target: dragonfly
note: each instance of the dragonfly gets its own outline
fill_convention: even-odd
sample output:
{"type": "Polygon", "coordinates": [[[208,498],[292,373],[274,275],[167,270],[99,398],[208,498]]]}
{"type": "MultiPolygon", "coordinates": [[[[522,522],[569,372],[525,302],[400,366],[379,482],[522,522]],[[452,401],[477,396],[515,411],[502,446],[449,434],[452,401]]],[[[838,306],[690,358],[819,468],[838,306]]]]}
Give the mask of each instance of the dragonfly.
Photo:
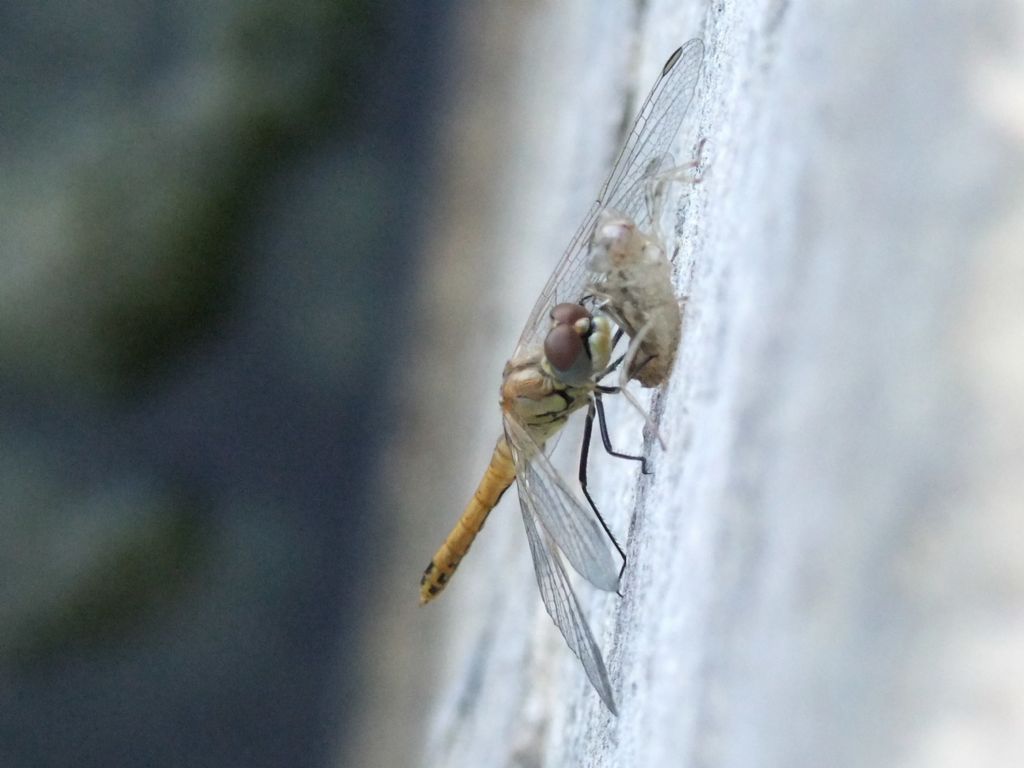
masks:
{"type": "MultiPolygon", "coordinates": [[[[605,183],[536,302],[503,373],[500,395],[503,429],[486,470],[457,524],[431,559],[420,580],[420,602],[429,602],[445,588],[489,515],[513,481],[517,481],[521,512],[543,604],[571,650],[579,659],[595,691],[611,713],[618,714],[605,662],[572,586],[561,556],[587,581],[602,591],[617,592],[626,557],[587,490],[586,469],[595,413],[605,449],[614,456],[640,461],[646,472],[646,459],[613,450],[608,434],[601,395],[621,393],[630,377],[649,387],[664,382],[675,351],[671,337],[672,318],[661,319],[664,289],[679,313],[669,272],[642,266],[661,261],[646,248],[661,247],[657,238],[641,229],[645,204],[650,212],[652,192],[672,162],[669,151],[691,103],[703,63],[704,43],[694,38],[672,53],[643,103],[605,183]],[[587,410],[579,477],[589,507],[583,504],[551,462],[545,447],[575,412],[587,410]],[[623,334],[630,338],[630,351],[612,363],[613,351],[623,334]],[[619,367],[620,386],[605,386],[601,380],[619,367]],[[664,282],[667,288],[654,288],[655,297],[634,288],[664,282]]],[[[678,346],[678,319],[673,343],[678,346]]]]}

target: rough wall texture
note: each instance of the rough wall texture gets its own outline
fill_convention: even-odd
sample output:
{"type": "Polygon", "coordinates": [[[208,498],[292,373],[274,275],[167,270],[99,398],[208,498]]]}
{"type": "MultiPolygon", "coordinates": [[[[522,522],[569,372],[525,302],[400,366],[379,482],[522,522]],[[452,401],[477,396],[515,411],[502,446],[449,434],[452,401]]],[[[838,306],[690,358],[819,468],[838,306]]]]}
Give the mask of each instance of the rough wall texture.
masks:
{"type": "MultiPolygon", "coordinates": [[[[599,502],[629,543],[623,598],[578,589],[607,659],[621,715],[608,715],[540,606],[514,501],[506,501],[450,590],[430,631],[443,637],[431,660],[442,683],[417,706],[431,718],[425,765],[759,766],[1018,766],[1024,764],[1024,397],[1024,101],[1024,11],[1018,3],[990,2],[963,11],[951,3],[917,9],[881,1],[820,3],[772,2],[606,4],[537,11],[517,28],[532,59],[510,120],[524,131],[496,183],[506,184],[508,206],[494,216],[495,262],[522,255],[521,268],[503,268],[495,374],[473,368],[493,393],[501,360],[540,285],[610,160],[617,131],[675,44],[700,35],[708,48],[704,77],[677,151],[684,157],[697,136],[708,137],[706,181],[679,203],[680,296],[686,296],[685,335],[672,381],[651,402],[669,447],[647,444],[656,473],[642,479],[630,463],[602,462],[592,471],[599,502]]],[[[638,449],[642,424],[624,408],[613,412],[617,444],[638,449]]],[[[481,467],[499,423],[496,409],[470,464],[481,467]]]]}

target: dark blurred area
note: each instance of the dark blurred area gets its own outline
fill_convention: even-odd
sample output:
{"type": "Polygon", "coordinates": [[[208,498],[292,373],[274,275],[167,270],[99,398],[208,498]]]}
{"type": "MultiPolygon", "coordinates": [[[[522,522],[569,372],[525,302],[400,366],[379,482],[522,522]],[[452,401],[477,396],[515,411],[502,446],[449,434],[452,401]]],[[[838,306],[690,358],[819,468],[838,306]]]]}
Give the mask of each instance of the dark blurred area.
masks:
{"type": "Polygon", "coordinates": [[[357,660],[350,655],[369,606],[357,580],[369,577],[389,545],[368,486],[382,442],[394,424],[386,406],[403,358],[402,329],[411,321],[392,309],[409,296],[416,267],[416,231],[427,187],[427,159],[449,19],[445,4],[357,1],[44,3],[0,5],[0,507],[0,766],[323,766],[337,754],[358,696],[357,660]]]}

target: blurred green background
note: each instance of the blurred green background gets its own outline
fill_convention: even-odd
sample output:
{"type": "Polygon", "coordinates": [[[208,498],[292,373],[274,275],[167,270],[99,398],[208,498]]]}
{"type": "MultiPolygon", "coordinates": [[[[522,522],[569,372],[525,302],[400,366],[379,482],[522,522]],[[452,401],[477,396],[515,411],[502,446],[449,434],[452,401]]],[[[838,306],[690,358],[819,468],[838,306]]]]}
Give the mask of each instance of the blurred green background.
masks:
{"type": "Polygon", "coordinates": [[[355,581],[388,546],[368,486],[379,449],[394,425],[386,407],[404,349],[402,306],[416,274],[416,234],[428,181],[426,157],[435,123],[450,11],[445,4],[355,1],[43,3],[0,5],[0,766],[325,766],[345,738],[358,683],[346,661],[368,603],[355,581]]]}

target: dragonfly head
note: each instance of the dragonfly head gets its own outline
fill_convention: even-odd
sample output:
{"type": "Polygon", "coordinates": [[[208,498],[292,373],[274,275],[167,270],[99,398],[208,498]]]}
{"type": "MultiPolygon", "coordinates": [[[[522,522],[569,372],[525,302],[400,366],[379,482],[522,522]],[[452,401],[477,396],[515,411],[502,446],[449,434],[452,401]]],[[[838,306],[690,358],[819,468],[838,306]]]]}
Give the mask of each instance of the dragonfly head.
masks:
{"type": "Polygon", "coordinates": [[[610,345],[611,327],[606,318],[594,316],[581,304],[563,303],[554,307],[551,312],[552,326],[544,340],[544,352],[547,365],[551,372],[559,381],[572,386],[581,386],[592,380],[593,376],[607,366],[610,355],[610,345]]]}

